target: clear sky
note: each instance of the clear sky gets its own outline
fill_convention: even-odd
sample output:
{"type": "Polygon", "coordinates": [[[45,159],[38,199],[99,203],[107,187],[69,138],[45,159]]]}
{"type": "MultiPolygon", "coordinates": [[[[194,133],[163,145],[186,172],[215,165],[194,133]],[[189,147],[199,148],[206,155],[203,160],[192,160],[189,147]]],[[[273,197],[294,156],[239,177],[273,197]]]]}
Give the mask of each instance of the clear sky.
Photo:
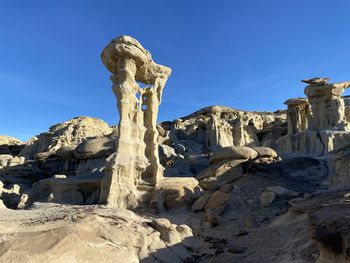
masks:
{"type": "Polygon", "coordinates": [[[0,7],[0,106],[0,134],[11,135],[25,140],[36,134],[47,130],[49,126],[77,116],[89,116],[101,118],[111,124],[116,124],[118,117],[108,72],[101,63],[100,53],[112,38],[124,34],[135,37],[150,51],[156,62],[171,67],[174,71],[165,88],[159,116],[159,121],[176,119],[208,105],[223,105],[240,109],[273,111],[284,107],[283,102],[289,98],[303,96],[303,85],[299,79],[328,75],[334,81],[350,80],[350,0],[156,0],[124,1],[80,0],[32,1],[3,0],[0,7]]]}

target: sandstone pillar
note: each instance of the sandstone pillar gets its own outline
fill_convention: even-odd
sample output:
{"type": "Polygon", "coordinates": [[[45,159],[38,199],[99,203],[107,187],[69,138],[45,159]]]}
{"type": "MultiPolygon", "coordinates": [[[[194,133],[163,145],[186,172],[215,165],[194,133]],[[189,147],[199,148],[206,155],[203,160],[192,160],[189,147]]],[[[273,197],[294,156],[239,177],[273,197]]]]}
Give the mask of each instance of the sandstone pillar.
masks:
{"type": "Polygon", "coordinates": [[[283,103],[288,106],[287,113],[288,131],[288,135],[296,134],[297,133],[308,129],[309,124],[309,120],[311,117],[308,100],[304,98],[297,98],[293,99],[289,99],[283,103]]]}
{"type": "Polygon", "coordinates": [[[310,85],[305,88],[305,93],[311,106],[312,114],[312,120],[316,130],[319,131],[327,130],[344,131],[349,131],[350,129],[348,122],[346,121],[344,100],[341,96],[344,91],[344,89],[350,87],[350,82],[343,82],[341,83],[328,84],[320,85],[310,85]]]}
{"type": "Polygon", "coordinates": [[[157,138],[158,134],[156,126],[157,121],[158,107],[160,103],[163,89],[167,79],[171,73],[171,69],[161,65],[154,63],[150,54],[138,41],[128,36],[122,36],[112,40],[102,52],[102,60],[107,69],[112,73],[111,79],[113,83],[112,88],[117,100],[117,106],[119,113],[119,134],[116,143],[116,152],[109,159],[105,169],[105,175],[102,183],[100,197],[99,201],[113,207],[119,207],[132,208],[138,206],[144,199],[145,193],[140,190],[141,186],[148,186],[148,189],[155,189],[157,182],[162,176],[163,170],[159,162],[157,138]],[[140,89],[139,82],[151,85],[144,90],[140,89]]]}

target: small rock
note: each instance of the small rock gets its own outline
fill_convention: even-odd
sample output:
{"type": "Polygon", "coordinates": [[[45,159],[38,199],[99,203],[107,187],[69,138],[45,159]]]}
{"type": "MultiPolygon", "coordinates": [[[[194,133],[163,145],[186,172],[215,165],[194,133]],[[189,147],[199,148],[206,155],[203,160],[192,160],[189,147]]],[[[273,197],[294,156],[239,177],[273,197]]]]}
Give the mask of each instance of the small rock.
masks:
{"type": "Polygon", "coordinates": [[[202,196],[197,199],[192,205],[191,210],[194,211],[198,211],[203,210],[204,206],[206,205],[208,201],[211,196],[210,194],[206,194],[202,196]]]}
{"type": "Polygon", "coordinates": [[[290,190],[281,186],[271,186],[264,189],[267,191],[273,192],[278,196],[282,196],[295,197],[299,195],[297,192],[290,190]]]}
{"type": "Polygon", "coordinates": [[[227,250],[229,253],[236,254],[241,254],[245,252],[246,248],[240,247],[232,246],[227,250]]]}
{"type": "Polygon", "coordinates": [[[216,152],[210,157],[209,162],[211,163],[227,159],[254,159],[258,156],[258,152],[253,149],[249,147],[243,146],[228,146],[230,147],[226,147],[222,148],[216,152]]]}
{"type": "Polygon", "coordinates": [[[274,158],[278,156],[275,150],[272,149],[268,147],[253,147],[251,148],[258,152],[258,156],[259,158],[266,157],[272,157],[274,158]]]}
{"type": "Polygon", "coordinates": [[[266,207],[270,206],[272,204],[276,197],[276,194],[274,192],[268,191],[264,190],[260,196],[260,201],[263,206],[266,207]]]}
{"type": "Polygon", "coordinates": [[[174,145],[174,148],[176,152],[180,154],[184,154],[186,151],[186,149],[184,145],[180,144],[178,144],[178,143],[174,145]]]}
{"type": "Polygon", "coordinates": [[[226,184],[222,186],[218,191],[225,193],[229,193],[231,192],[233,188],[232,185],[228,184],[226,184]]]}
{"type": "Polygon", "coordinates": [[[344,199],[348,200],[349,202],[350,200],[350,193],[346,193],[345,195],[344,193],[344,199]]]}
{"type": "Polygon", "coordinates": [[[54,175],[54,178],[59,179],[63,179],[67,178],[67,176],[62,174],[58,174],[54,175]]]}
{"type": "Polygon", "coordinates": [[[205,214],[206,218],[206,221],[210,223],[215,226],[219,225],[221,222],[221,218],[218,212],[217,212],[213,209],[207,209],[205,214]]]}
{"type": "Polygon", "coordinates": [[[206,204],[204,208],[205,210],[212,209],[216,211],[217,213],[221,214],[222,212],[225,208],[230,199],[231,195],[229,193],[225,193],[218,191],[217,191],[213,193],[206,204]]]}

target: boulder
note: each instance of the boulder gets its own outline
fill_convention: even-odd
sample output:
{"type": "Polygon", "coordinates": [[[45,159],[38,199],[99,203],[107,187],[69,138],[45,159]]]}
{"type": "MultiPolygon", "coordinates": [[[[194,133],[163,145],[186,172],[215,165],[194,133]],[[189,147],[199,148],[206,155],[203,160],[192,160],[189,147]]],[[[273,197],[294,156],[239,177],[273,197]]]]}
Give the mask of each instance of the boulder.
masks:
{"type": "Polygon", "coordinates": [[[51,156],[54,155],[54,152],[46,151],[48,152],[41,152],[37,153],[34,155],[34,159],[40,162],[44,161],[45,160],[51,156]]]}
{"type": "Polygon", "coordinates": [[[177,152],[176,154],[175,149],[167,145],[159,145],[159,156],[162,162],[167,159],[176,158],[177,156],[177,152]]]}
{"type": "Polygon", "coordinates": [[[271,186],[269,187],[268,187],[264,190],[267,191],[272,192],[276,194],[276,196],[283,196],[293,198],[293,197],[297,197],[299,194],[296,192],[288,189],[281,186],[271,186]]]}
{"type": "Polygon", "coordinates": [[[8,160],[8,161],[7,165],[10,166],[16,166],[24,164],[25,160],[25,158],[23,157],[16,157],[18,156],[14,157],[8,160]]]}
{"type": "MultiPolygon", "coordinates": [[[[156,192],[153,198],[156,202],[164,202],[164,207],[168,209],[174,209],[182,207],[191,206],[194,201],[199,195],[201,190],[199,186],[197,180],[191,177],[185,178],[174,177],[172,178],[164,178],[158,183],[156,192]],[[158,197],[162,194],[162,198],[158,197]]],[[[158,204],[158,207],[161,208],[163,204],[158,204]]]]}
{"type": "Polygon", "coordinates": [[[220,224],[221,222],[221,218],[219,213],[214,209],[207,209],[205,212],[205,217],[206,221],[210,223],[214,226],[216,226],[220,224]]]}
{"type": "Polygon", "coordinates": [[[266,207],[270,206],[272,204],[276,197],[276,194],[275,193],[271,191],[266,191],[266,190],[262,192],[260,196],[260,201],[263,206],[266,207]]]}
{"type": "Polygon", "coordinates": [[[242,177],[244,170],[242,164],[247,160],[231,160],[218,164],[214,164],[205,170],[199,173],[199,174],[196,178],[199,182],[200,187],[205,190],[214,191],[218,189],[225,184],[230,183],[242,177]]]}
{"type": "Polygon", "coordinates": [[[157,219],[153,219],[151,223],[151,224],[155,229],[161,233],[160,238],[165,241],[167,244],[172,245],[176,244],[181,242],[181,239],[177,231],[176,226],[175,224],[171,224],[169,220],[164,218],[161,218],[157,219]]]}
{"type": "Polygon", "coordinates": [[[68,146],[64,146],[56,150],[56,155],[61,158],[66,159],[70,159],[75,157],[74,154],[75,150],[77,146],[78,145],[72,145],[68,146]]]}
{"type": "Polygon", "coordinates": [[[194,211],[198,211],[203,210],[208,201],[211,196],[211,194],[206,194],[204,195],[199,197],[192,205],[191,210],[194,211]]]}
{"type": "Polygon", "coordinates": [[[210,191],[213,191],[218,189],[224,185],[228,183],[234,182],[243,176],[243,167],[241,166],[236,166],[238,167],[234,167],[219,175],[218,176],[208,177],[204,179],[199,181],[199,184],[202,189],[210,191]]]}
{"type": "Polygon", "coordinates": [[[249,147],[241,146],[231,146],[229,147],[225,147],[217,151],[210,157],[209,162],[211,163],[227,159],[254,159],[258,156],[258,152],[253,149],[249,147]]]}
{"type": "Polygon", "coordinates": [[[267,147],[252,147],[252,149],[256,151],[257,153],[258,151],[258,158],[271,157],[275,158],[276,157],[278,156],[276,152],[276,151],[271,148],[267,147]]]}
{"type": "Polygon", "coordinates": [[[229,193],[225,193],[220,191],[217,191],[213,193],[204,207],[204,210],[212,209],[213,210],[220,214],[222,213],[230,199],[231,195],[229,193]]]}
{"type": "Polygon", "coordinates": [[[13,158],[13,156],[8,154],[0,154],[0,169],[6,167],[9,161],[9,160],[13,158]]]}
{"type": "Polygon", "coordinates": [[[177,143],[175,144],[173,145],[175,146],[173,146],[176,152],[180,154],[184,154],[186,152],[186,148],[183,144],[177,143]]]}
{"type": "Polygon", "coordinates": [[[74,152],[74,156],[79,159],[85,159],[103,157],[107,157],[111,155],[116,149],[116,142],[106,137],[101,137],[103,138],[97,138],[88,140],[80,144],[75,148],[74,152]]]}

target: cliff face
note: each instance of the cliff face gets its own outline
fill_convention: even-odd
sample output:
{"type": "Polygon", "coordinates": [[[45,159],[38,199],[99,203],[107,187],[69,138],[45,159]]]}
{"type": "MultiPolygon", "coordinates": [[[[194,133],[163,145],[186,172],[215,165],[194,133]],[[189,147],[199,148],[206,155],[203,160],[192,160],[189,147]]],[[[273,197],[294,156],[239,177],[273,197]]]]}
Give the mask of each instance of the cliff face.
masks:
{"type": "Polygon", "coordinates": [[[287,132],[286,113],[282,111],[274,112],[250,112],[232,109],[228,107],[212,106],[200,110],[188,116],[178,119],[171,123],[167,122],[163,123],[163,127],[167,128],[170,132],[173,143],[181,143],[181,140],[192,140],[200,144],[207,149],[211,150],[215,150],[221,147],[232,146],[273,146],[275,140],[279,138],[287,132]]]}

